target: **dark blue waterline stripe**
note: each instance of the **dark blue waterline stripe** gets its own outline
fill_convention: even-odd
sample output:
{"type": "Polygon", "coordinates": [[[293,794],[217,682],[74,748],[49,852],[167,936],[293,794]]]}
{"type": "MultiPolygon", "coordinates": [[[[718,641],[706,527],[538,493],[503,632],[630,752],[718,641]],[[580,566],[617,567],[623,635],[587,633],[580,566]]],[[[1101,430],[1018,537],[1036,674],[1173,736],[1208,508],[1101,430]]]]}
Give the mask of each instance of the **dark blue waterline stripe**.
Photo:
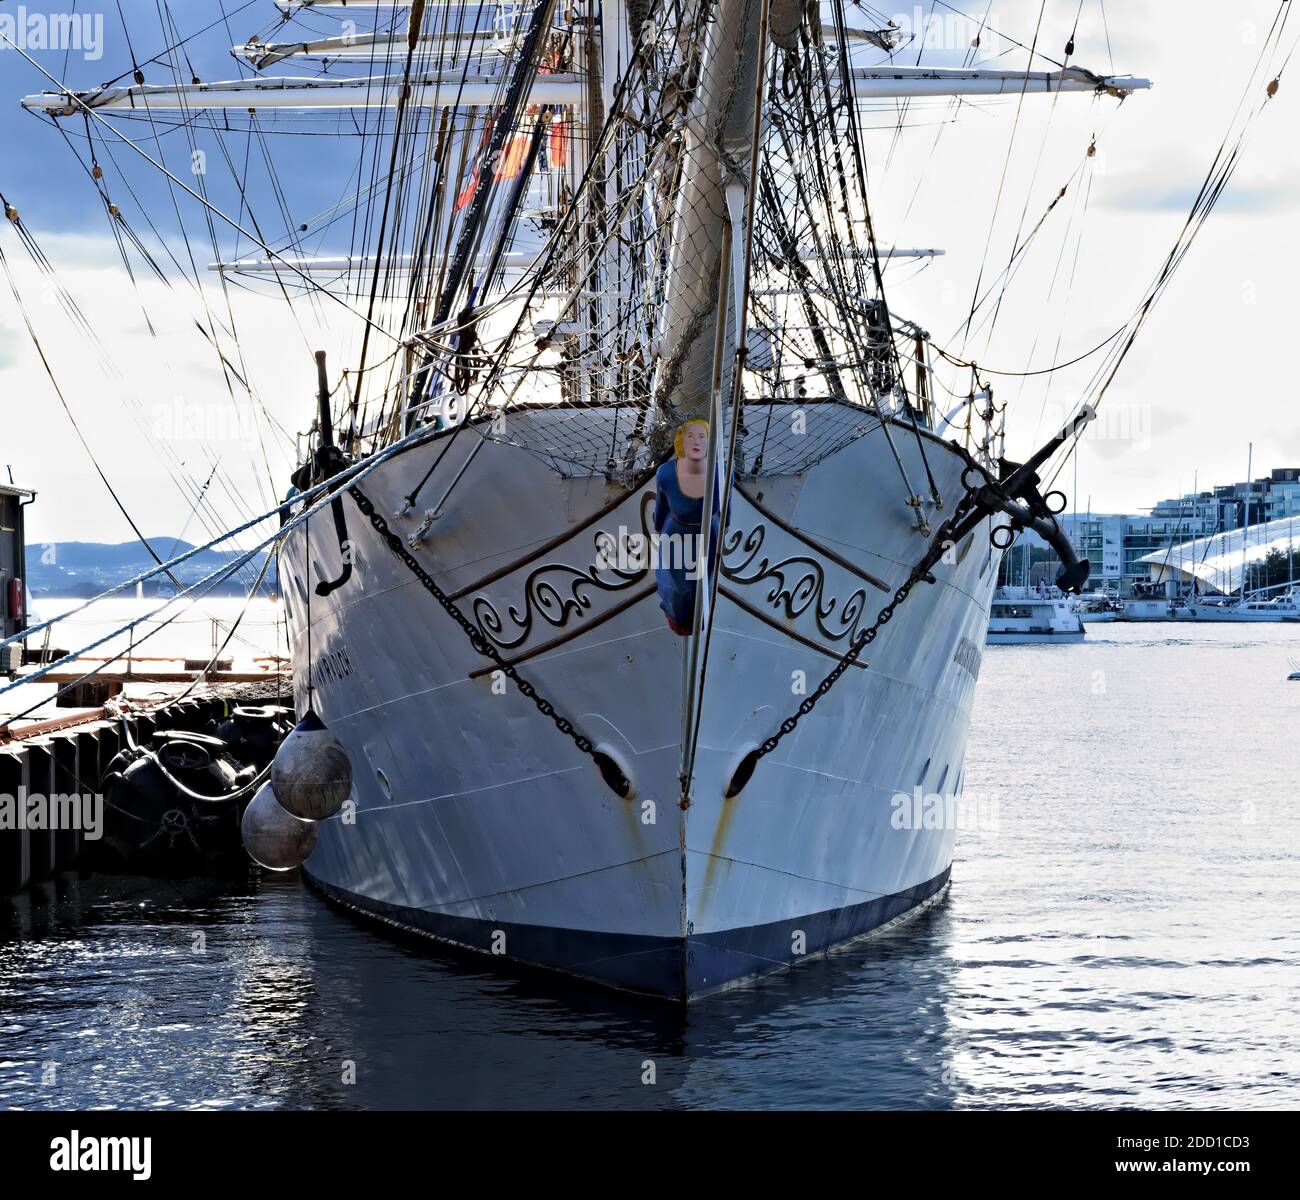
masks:
{"type": "Polygon", "coordinates": [[[304,873],[310,883],[332,901],[354,911],[452,946],[523,964],[559,971],[609,987],[677,1001],[692,1000],[784,969],[879,928],[935,896],[949,882],[951,867],[927,881],[906,890],[854,905],[766,924],[677,938],[568,929],[458,917],[378,901],[335,886],[304,873]],[[504,954],[494,954],[492,942],[504,933],[504,954]]]}

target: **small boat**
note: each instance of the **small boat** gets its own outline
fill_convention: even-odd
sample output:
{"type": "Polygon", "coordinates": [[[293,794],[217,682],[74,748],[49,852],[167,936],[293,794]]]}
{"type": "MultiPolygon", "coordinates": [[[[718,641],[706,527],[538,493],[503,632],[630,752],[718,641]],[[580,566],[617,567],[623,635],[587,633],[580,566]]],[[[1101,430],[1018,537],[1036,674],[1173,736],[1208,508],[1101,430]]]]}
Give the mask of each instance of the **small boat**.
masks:
{"type": "Polygon", "coordinates": [[[1091,594],[1078,597],[1074,602],[1074,606],[1083,624],[1113,622],[1119,618],[1123,612],[1123,607],[1116,598],[1107,593],[1099,591],[1091,594]]]}
{"type": "Polygon", "coordinates": [[[1287,681],[1300,681],[1300,659],[1295,656],[1289,656],[1288,660],[1291,668],[1291,672],[1287,677],[1287,681]]]}
{"type": "Polygon", "coordinates": [[[1162,597],[1136,597],[1122,602],[1116,620],[1134,622],[1167,621],[1188,619],[1190,614],[1186,606],[1179,602],[1162,597]]]}
{"type": "Polygon", "coordinates": [[[1293,621],[1300,620],[1300,605],[1293,591],[1271,598],[1260,598],[1217,602],[1196,600],[1190,606],[1190,615],[1194,620],[1244,623],[1293,621]]]}
{"type": "Polygon", "coordinates": [[[1069,598],[1055,589],[1003,586],[995,592],[991,606],[986,643],[990,645],[1023,644],[1064,644],[1083,642],[1085,634],[1081,615],[1069,598]]]}

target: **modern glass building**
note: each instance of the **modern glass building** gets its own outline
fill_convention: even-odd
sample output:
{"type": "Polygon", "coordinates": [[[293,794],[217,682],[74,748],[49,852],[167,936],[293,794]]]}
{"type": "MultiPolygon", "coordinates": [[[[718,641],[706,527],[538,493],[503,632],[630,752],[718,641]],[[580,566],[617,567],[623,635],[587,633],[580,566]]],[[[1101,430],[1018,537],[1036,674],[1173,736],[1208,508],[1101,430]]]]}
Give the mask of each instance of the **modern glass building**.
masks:
{"type": "Polygon", "coordinates": [[[1091,565],[1089,587],[1109,591],[1126,597],[1146,589],[1151,580],[1151,568],[1146,559],[1151,553],[1163,551],[1197,537],[1214,533],[1218,519],[1206,513],[1199,515],[1178,515],[1154,512],[1147,514],[1067,514],[1058,518],[1080,557],[1087,557],[1091,565]]]}
{"type": "Polygon", "coordinates": [[[1189,514],[1215,517],[1219,530],[1224,531],[1300,515],[1300,468],[1274,468],[1267,477],[1216,487],[1210,490],[1190,493],[1179,498],[1159,501],[1151,514],[1177,517],[1189,514]]]}
{"type": "MultiPolygon", "coordinates": [[[[1296,531],[1300,533],[1300,468],[1276,468],[1267,477],[1212,488],[1157,502],[1148,514],[1070,513],[1058,518],[1079,554],[1091,561],[1090,587],[1128,596],[1150,592],[1157,581],[1181,595],[1194,589],[1230,591],[1240,586],[1242,537],[1209,549],[1207,562],[1223,557],[1224,561],[1204,574],[1190,568],[1190,555],[1207,553],[1207,543],[1220,534],[1249,529],[1246,546],[1263,545],[1258,557],[1263,560],[1271,549],[1286,552],[1286,522],[1294,518],[1296,531]],[[1235,553],[1237,561],[1234,575],[1231,561],[1235,553]],[[1221,580],[1226,586],[1211,582],[1211,577],[1221,580]]],[[[1038,574],[1049,582],[1055,572],[1045,562],[1038,574]]],[[[1032,539],[1037,548],[1044,544],[1032,539]]]]}

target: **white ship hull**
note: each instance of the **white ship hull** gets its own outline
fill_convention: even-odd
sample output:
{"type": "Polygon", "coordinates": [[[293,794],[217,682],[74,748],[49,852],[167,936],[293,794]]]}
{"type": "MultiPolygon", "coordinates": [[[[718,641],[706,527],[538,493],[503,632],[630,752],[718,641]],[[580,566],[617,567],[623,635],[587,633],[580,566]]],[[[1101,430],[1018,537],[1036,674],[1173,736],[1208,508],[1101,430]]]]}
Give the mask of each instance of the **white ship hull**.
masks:
{"type": "MultiPolygon", "coordinates": [[[[905,601],[865,654],[766,759],[734,800],[724,796],[739,760],[791,715],[898,587],[926,548],[879,426],[796,476],[751,479],[734,495],[700,710],[698,745],[686,803],[679,783],[687,732],[685,666],[691,643],[667,629],[649,570],[605,571],[594,565],[597,533],[641,528],[653,502],[653,480],[628,493],[597,478],[564,479],[531,454],[512,445],[483,442],[415,558],[554,708],[623,767],[635,791],[620,799],[578,747],[493,667],[359,510],[355,498],[344,498],[354,575],[326,598],[310,595],[314,706],[354,760],[356,811],[324,822],[307,874],[331,896],[363,911],[464,947],[675,1000],[693,998],[778,969],[878,928],[937,895],[948,882],[955,831],[914,820],[913,792],[959,794],[970,710],[996,569],[983,525],[905,601]]],[[[410,518],[394,516],[450,436],[444,433],[379,467],[359,488],[394,532],[406,537],[481,439],[471,430],[452,446],[410,518]]],[[[331,521],[317,519],[306,537],[296,530],[282,551],[281,584],[289,602],[297,705],[307,707],[307,591],[342,570],[331,521]]],[[[960,494],[961,458],[927,434],[924,447],[948,512],[960,494]]],[[[893,437],[913,478],[925,478],[914,434],[893,437]]],[[[823,403],[808,423],[844,416],[844,407],[823,403]]]]}
{"type": "Polygon", "coordinates": [[[1191,614],[1188,609],[1165,600],[1143,600],[1124,601],[1122,613],[1117,615],[1116,619],[1122,622],[1164,622],[1191,619],[1191,614]]]}

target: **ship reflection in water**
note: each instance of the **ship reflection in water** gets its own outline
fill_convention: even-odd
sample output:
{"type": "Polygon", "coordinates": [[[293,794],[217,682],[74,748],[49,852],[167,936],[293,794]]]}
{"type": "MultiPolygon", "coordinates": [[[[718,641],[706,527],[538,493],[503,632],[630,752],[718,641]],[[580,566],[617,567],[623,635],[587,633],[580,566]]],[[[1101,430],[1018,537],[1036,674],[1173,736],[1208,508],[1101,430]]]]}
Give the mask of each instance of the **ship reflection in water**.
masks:
{"type": "Polygon", "coordinates": [[[1287,656],[1300,650],[1300,628],[1199,627],[1168,640],[1141,626],[1111,626],[1078,648],[1013,647],[985,656],[967,770],[968,804],[949,899],[905,926],[766,982],[679,1011],[542,974],[512,977],[390,938],[332,909],[294,877],[262,878],[240,886],[117,879],[69,880],[0,908],[0,1106],[28,1108],[137,1107],[991,1107],[1018,1106],[1294,1107],[1300,1100],[1300,1036],[1292,1016],[1290,981],[1300,957],[1300,902],[1295,891],[1300,824],[1291,783],[1300,772],[1300,691],[1286,681],[1287,656]]]}

